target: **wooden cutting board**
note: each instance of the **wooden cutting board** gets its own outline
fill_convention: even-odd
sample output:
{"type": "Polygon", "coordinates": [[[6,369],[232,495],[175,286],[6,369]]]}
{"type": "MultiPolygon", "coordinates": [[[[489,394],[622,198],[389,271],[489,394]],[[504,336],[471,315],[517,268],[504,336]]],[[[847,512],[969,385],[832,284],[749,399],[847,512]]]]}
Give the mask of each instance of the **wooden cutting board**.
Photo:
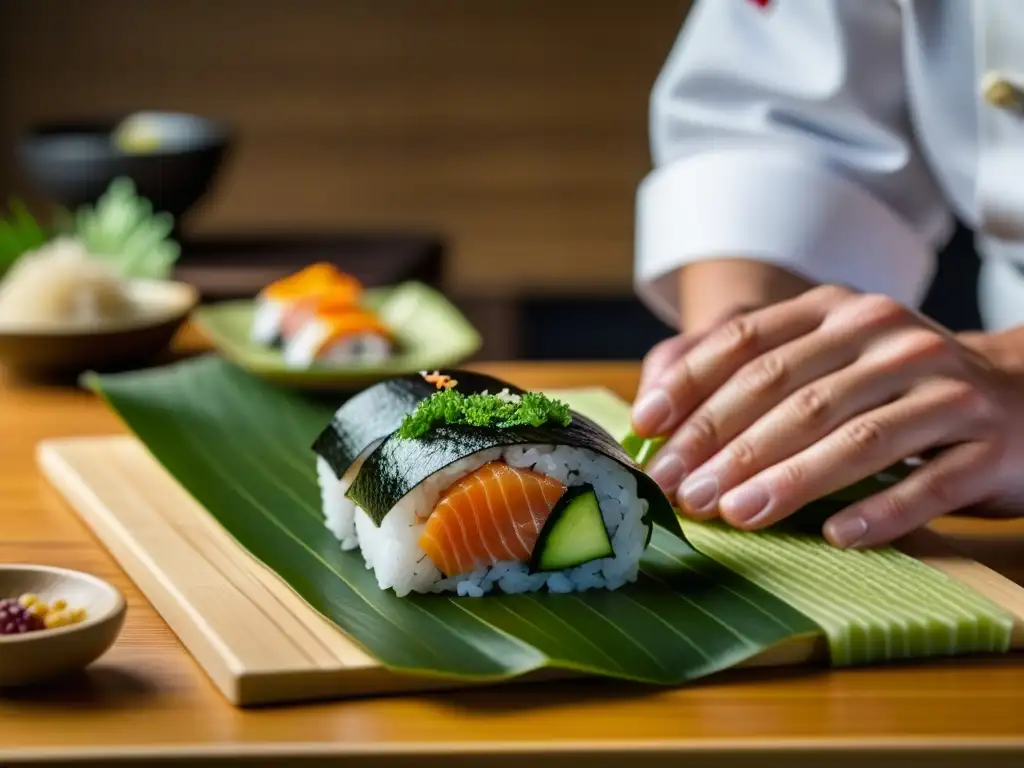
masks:
{"type": "MultiPolygon", "coordinates": [[[[229,701],[240,706],[333,698],[468,685],[415,676],[401,676],[384,669],[311,608],[271,571],[250,556],[164,469],[133,436],[113,436],[46,441],[39,445],[37,459],[42,471],[117,560],[229,701]]],[[[1016,616],[1013,647],[1024,650],[1024,589],[982,565],[950,551],[938,537],[924,533],[909,541],[905,551],[961,580],[994,600],[1016,616]]],[[[824,637],[789,640],[746,662],[745,666],[774,666],[808,664],[827,658],[824,637]]]]}

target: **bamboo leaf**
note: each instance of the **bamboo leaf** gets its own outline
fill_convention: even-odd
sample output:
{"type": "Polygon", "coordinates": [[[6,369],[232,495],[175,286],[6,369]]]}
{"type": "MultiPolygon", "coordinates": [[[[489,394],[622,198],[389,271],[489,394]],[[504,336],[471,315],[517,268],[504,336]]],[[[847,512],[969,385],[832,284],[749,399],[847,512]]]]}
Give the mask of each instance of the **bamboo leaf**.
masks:
{"type": "Polygon", "coordinates": [[[246,549],[276,572],[308,602],[386,666],[406,671],[478,679],[504,679],[547,667],[652,683],[677,684],[725,669],[795,635],[819,633],[821,629],[796,610],[699,553],[678,538],[657,529],[639,582],[613,592],[503,596],[474,599],[432,595],[398,598],[380,590],[357,552],[343,552],[322,522],[311,445],[339,405],[279,390],[212,356],[150,371],[87,378],[89,385],[98,391],[166,468],[246,549]]]}
{"type": "MultiPolygon", "coordinates": [[[[280,390],[213,356],[161,369],[87,379],[170,472],[238,542],[382,664],[403,671],[462,678],[499,680],[544,668],[574,670],[600,676],[662,684],[681,684],[732,666],[786,640],[814,634],[827,636],[834,664],[868,663],[885,659],[1006,650],[1010,626],[1005,613],[962,586],[898,552],[859,553],[832,549],[817,536],[783,531],[744,535],[717,525],[686,523],[685,532],[695,546],[658,528],[645,555],[640,582],[615,591],[574,594],[495,595],[479,599],[429,595],[400,598],[381,590],[357,552],[342,552],[322,521],[311,446],[340,403],[280,390]]],[[[552,393],[626,443],[629,432],[628,406],[601,389],[552,393]]]]}

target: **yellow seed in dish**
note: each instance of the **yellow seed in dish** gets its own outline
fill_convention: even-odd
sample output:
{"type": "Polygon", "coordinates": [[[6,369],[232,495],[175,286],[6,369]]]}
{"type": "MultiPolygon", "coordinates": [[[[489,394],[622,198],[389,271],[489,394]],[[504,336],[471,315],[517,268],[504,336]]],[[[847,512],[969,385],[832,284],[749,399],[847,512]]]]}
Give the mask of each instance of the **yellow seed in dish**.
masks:
{"type": "Polygon", "coordinates": [[[18,601],[22,607],[27,609],[40,601],[40,598],[36,595],[32,593],[27,593],[22,595],[21,595],[18,601]]]}
{"type": "Polygon", "coordinates": [[[49,611],[49,608],[45,602],[39,601],[27,606],[28,613],[39,618],[44,618],[49,611]]]}
{"type": "Polygon", "coordinates": [[[57,599],[51,604],[50,609],[56,611],[62,611],[67,608],[67,604],[66,600],[62,599],[57,599]]]}
{"type": "Polygon", "coordinates": [[[82,608],[76,608],[71,611],[71,622],[76,624],[85,621],[88,615],[86,609],[82,608]]]}
{"type": "Polygon", "coordinates": [[[70,614],[65,611],[51,611],[45,616],[44,623],[47,629],[54,629],[66,626],[68,626],[71,622],[70,614]]]}

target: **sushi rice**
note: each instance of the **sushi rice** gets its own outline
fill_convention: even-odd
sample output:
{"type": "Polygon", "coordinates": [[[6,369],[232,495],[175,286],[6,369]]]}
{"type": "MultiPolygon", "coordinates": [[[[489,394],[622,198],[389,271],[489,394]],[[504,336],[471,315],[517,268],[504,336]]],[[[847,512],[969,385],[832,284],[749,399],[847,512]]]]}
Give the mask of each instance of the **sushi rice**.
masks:
{"type": "Polygon", "coordinates": [[[339,480],[321,458],[318,464],[325,523],[347,551],[359,547],[367,567],[373,570],[381,589],[392,589],[399,597],[413,593],[455,593],[461,596],[480,597],[496,588],[509,594],[540,591],[565,593],[593,589],[615,589],[636,580],[649,529],[642,521],[649,503],[638,496],[636,480],[628,470],[611,459],[587,449],[558,445],[518,445],[481,451],[452,464],[421,483],[390,510],[378,527],[367,514],[344,495],[372,447],[339,480]],[[566,486],[593,485],[615,555],[561,571],[530,573],[528,563],[504,562],[446,579],[420,548],[418,541],[431,511],[449,485],[496,459],[516,468],[533,470],[553,478],[566,486]]]}
{"type": "Polygon", "coordinates": [[[318,456],[316,464],[323,509],[325,513],[325,525],[340,542],[342,550],[347,551],[359,547],[355,529],[354,516],[356,505],[345,496],[362,463],[362,458],[350,468],[341,479],[337,478],[333,470],[325,459],[318,456]]]}
{"type": "Polygon", "coordinates": [[[266,297],[261,297],[256,300],[251,333],[253,342],[265,346],[275,343],[279,337],[287,303],[266,297]]]}
{"type": "Polygon", "coordinates": [[[315,363],[330,365],[353,363],[376,363],[388,360],[392,354],[392,346],[388,339],[381,335],[371,332],[360,332],[346,335],[333,342],[325,343],[330,333],[330,326],[322,320],[312,319],[304,324],[294,337],[285,343],[283,355],[285,364],[292,368],[305,369],[310,367],[315,363]]]}
{"type": "Polygon", "coordinates": [[[339,480],[329,463],[322,456],[317,456],[316,466],[326,526],[340,542],[342,550],[347,551],[358,547],[358,539],[356,533],[354,519],[356,504],[345,495],[361,468],[366,458],[383,442],[383,437],[372,442],[352,463],[339,480]]]}

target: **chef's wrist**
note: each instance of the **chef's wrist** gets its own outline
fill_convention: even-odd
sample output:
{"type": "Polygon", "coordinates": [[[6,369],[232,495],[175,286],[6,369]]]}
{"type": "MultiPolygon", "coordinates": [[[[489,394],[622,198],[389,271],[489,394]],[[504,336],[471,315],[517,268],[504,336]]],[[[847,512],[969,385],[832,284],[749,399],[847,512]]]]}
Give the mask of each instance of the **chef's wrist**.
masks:
{"type": "Polygon", "coordinates": [[[682,331],[689,333],[698,333],[734,317],[796,296],[813,286],[809,281],[786,270],[764,262],[739,258],[722,258],[691,263],[681,268],[679,277],[680,319],[682,331]]]}

